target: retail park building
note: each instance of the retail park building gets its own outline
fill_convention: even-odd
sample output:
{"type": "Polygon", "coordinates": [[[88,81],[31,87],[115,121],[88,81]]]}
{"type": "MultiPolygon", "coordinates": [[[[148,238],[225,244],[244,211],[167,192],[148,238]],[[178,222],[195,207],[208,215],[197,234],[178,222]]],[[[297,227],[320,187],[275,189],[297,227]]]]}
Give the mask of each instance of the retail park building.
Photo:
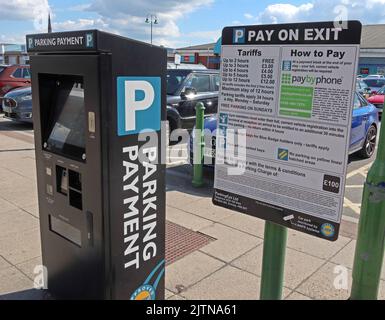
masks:
{"type": "MultiPolygon", "coordinates": [[[[357,73],[362,75],[375,74],[385,74],[385,24],[379,24],[377,25],[367,25],[363,26],[361,42],[361,48],[359,66],[357,73]]],[[[168,57],[170,63],[174,61],[175,54],[179,54],[181,57],[181,63],[198,64],[202,64],[211,69],[219,69],[220,65],[220,52],[221,38],[215,43],[211,43],[186,47],[169,50],[168,57]]]]}

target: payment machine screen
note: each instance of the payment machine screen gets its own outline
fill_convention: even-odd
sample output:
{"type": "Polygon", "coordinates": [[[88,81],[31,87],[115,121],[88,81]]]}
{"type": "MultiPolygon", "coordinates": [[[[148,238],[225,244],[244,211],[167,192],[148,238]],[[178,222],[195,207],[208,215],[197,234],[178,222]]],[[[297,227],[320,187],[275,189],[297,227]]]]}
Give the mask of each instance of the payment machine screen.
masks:
{"type": "Polygon", "coordinates": [[[50,108],[48,108],[50,114],[49,119],[50,124],[47,129],[46,134],[46,150],[80,160],[85,160],[85,118],[84,101],[83,78],[76,76],[58,76],[50,75],[48,84],[52,86],[50,102],[50,108]]]}

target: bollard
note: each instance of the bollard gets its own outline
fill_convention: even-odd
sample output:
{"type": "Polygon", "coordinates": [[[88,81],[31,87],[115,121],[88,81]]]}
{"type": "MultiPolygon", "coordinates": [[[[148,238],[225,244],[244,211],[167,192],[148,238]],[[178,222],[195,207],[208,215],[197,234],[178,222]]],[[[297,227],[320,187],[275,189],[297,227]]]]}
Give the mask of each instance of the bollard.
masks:
{"type": "Polygon", "coordinates": [[[383,128],[380,133],[379,145],[376,159],[373,164],[368,173],[364,188],[362,202],[355,253],[353,269],[353,279],[350,300],[376,300],[378,295],[379,286],[385,246],[385,158],[385,128],[383,128]]]}
{"type": "Polygon", "coordinates": [[[203,169],[204,153],[203,151],[205,143],[204,142],[204,112],[205,108],[203,102],[198,102],[195,107],[196,113],[195,139],[193,145],[194,151],[193,168],[193,179],[192,183],[193,187],[201,187],[204,185],[203,176],[203,169]],[[195,162],[194,160],[199,160],[195,162]]]}
{"type": "Polygon", "coordinates": [[[265,223],[263,255],[262,270],[261,280],[260,300],[281,300],[282,296],[284,276],[285,260],[287,236],[287,228],[283,226],[267,221],[265,223]]]}

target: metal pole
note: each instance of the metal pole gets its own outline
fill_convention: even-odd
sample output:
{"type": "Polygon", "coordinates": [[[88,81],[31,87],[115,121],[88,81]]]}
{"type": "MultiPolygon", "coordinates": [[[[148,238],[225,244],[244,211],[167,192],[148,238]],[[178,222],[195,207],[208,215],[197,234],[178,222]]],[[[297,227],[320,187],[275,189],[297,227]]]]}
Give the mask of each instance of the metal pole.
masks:
{"type": "Polygon", "coordinates": [[[150,26],[151,30],[151,33],[150,31],[151,35],[151,37],[150,35],[151,39],[151,45],[153,43],[153,39],[152,35],[153,31],[153,25],[152,14],[150,18],[151,20],[150,24],[151,28],[150,26]]]}
{"type": "Polygon", "coordinates": [[[261,300],[281,300],[282,296],[284,276],[285,259],[287,236],[287,228],[271,222],[267,221],[265,223],[263,255],[262,270],[261,280],[260,297],[261,300]]]}
{"type": "Polygon", "coordinates": [[[205,143],[204,142],[204,112],[205,108],[203,102],[198,102],[195,107],[196,111],[196,116],[195,137],[193,147],[194,148],[193,171],[193,178],[192,185],[195,187],[201,187],[204,185],[203,176],[203,169],[204,153],[203,151],[205,143]]]}
{"type": "Polygon", "coordinates": [[[352,289],[350,299],[355,300],[376,300],[378,295],[379,286],[385,247],[385,126],[380,132],[379,145],[376,158],[368,173],[364,187],[358,231],[353,268],[353,276],[352,289]]]}

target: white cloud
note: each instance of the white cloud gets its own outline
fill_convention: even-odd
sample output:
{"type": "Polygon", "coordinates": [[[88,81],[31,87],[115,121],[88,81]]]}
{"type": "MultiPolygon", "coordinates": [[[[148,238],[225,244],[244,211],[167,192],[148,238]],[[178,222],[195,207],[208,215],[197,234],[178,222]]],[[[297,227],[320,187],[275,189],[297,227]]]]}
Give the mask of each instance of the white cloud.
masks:
{"type": "Polygon", "coordinates": [[[262,22],[266,22],[268,21],[272,23],[285,22],[292,22],[297,21],[300,17],[304,18],[309,15],[309,13],[314,9],[314,4],[308,3],[297,6],[291,4],[283,3],[273,4],[266,7],[264,11],[256,18],[262,22]]]}
{"type": "Polygon", "coordinates": [[[197,31],[188,33],[187,36],[188,37],[196,39],[198,39],[203,42],[216,42],[221,35],[222,30],[212,30],[210,31],[197,31]]]}
{"type": "Polygon", "coordinates": [[[39,19],[41,15],[47,16],[49,11],[49,7],[48,0],[0,0],[0,8],[1,14],[0,19],[5,21],[18,20],[32,20],[39,19]]]}
{"type": "MultiPolygon", "coordinates": [[[[181,37],[181,33],[178,25],[178,21],[190,13],[204,7],[211,5],[216,0],[192,0],[188,1],[180,0],[120,0],[95,0],[89,4],[80,5],[71,8],[71,10],[96,13],[99,17],[96,19],[79,19],[75,21],[69,20],[52,24],[54,31],[58,31],[93,28],[96,28],[120,34],[128,37],[145,41],[149,41],[150,37],[150,25],[145,23],[146,15],[151,14],[157,15],[158,20],[158,24],[153,26],[153,33],[154,43],[166,46],[174,46],[185,42],[181,37]]],[[[212,38],[212,33],[207,33],[206,38],[212,38]]],[[[205,38],[202,33],[202,38],[205,38]]]]}
{"type": "Polygon", "coordinates": [[[11,35],[7,34],[8,35],[2,34],[0,34],[0,43],[19,44],[24,44],[25,42],[25,35],[19,34],[15,34],[11,35]]]}
{"type": "Polygon", "coordinates": [[[336,19],[341,17],[345,17],[350,20],[356,19],[361,20],[364,24],[373,23],[383,23],[385,20],[385,0],[313,0],[296,6],[289,3],[279,3],[268,5],[257,17],[255,21],[259,23],[282,23],[289,22],[312,21],[327,21],[336,19]]]}
{"type": "Polygon", "coordinates": [[[253,15],[249,13],[245,13],[244,16],[246,19],[252,19],[255,17],[253,15]]]}

